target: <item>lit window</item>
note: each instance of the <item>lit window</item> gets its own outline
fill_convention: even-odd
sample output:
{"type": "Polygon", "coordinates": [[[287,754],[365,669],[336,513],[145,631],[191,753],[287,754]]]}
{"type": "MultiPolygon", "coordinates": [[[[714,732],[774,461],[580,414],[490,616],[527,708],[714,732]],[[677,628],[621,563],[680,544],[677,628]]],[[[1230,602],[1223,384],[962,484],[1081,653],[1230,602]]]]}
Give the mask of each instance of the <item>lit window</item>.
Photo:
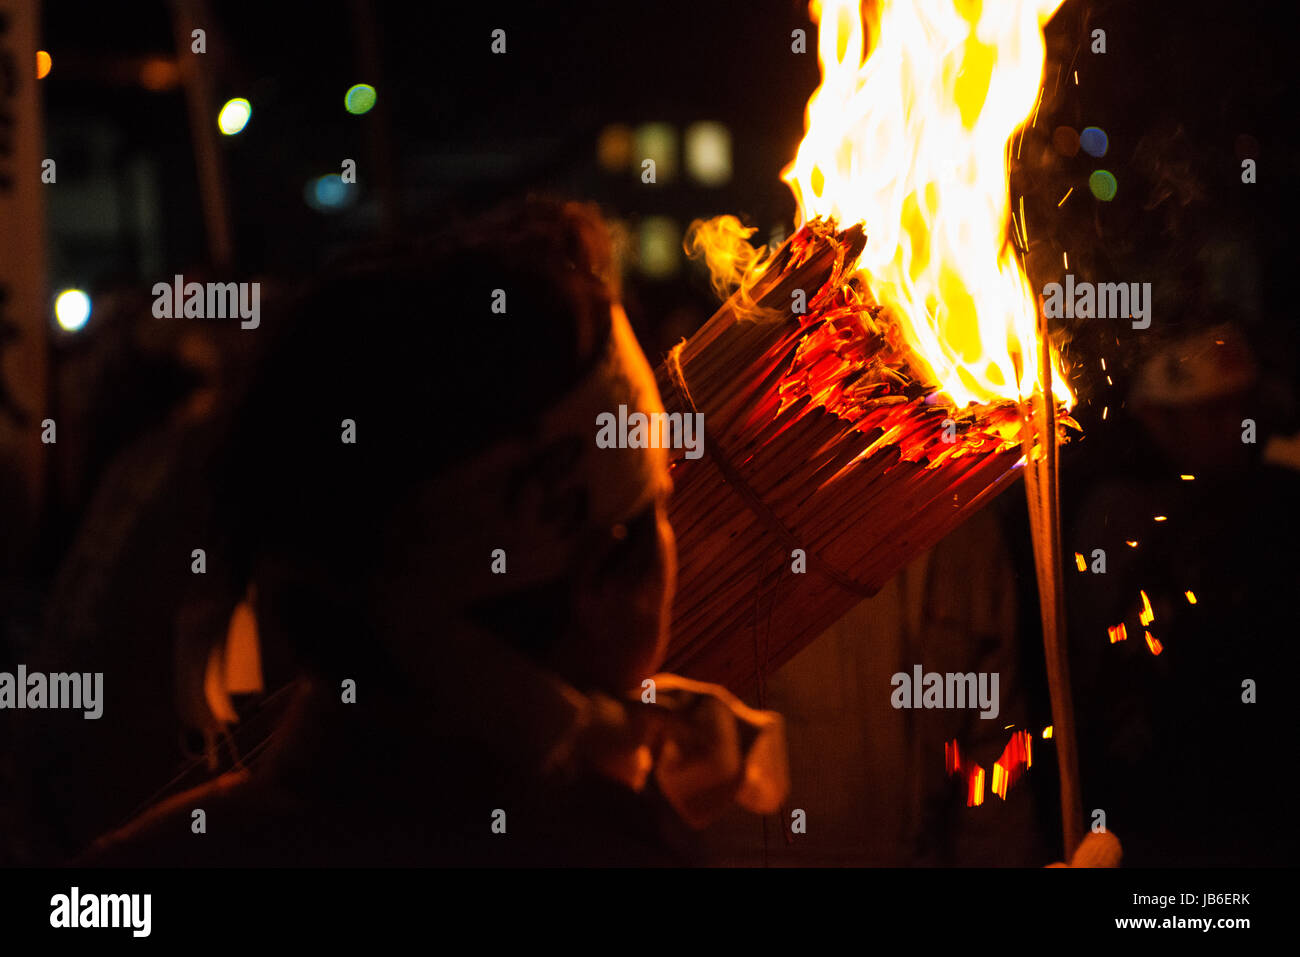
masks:
{"type": "Polygon", "coordinates": [[[666,278],[676,273],[680,265],[682,233],[675,221],[669,218],[653,216],[641,220],[639,231],[639,266],[644,274],[653,278],[666,278]]]}
{"type": "Polygon", "coordinates": [[[635,136],[635,165],[639,171],[644,169],[643,164],[647,158],[655,162],[656,183],[662,183],[670,181],[675,177],[677,169],[677,132],[671,125],[664,123],[647,123],[637,128],[635,136]]]}
{"type": "Polygon", "coordinates": [[[632,130],[625,124],[614,124],[603,128],[597,143],[597,158],[599,166],[604,170],[612,173],[625,171],[634,167],[633,158],[635,142],[632,130]]]}
{"type": "Polygon", "coordinates": [[[695,181],[707,186],[721,186],[728,182],[732,176],[731,153],[731,139],[729,131],[723,124],[714,122],[699,122],[687,128],[685,136],[685,159],[688,172],[695,181]]]}

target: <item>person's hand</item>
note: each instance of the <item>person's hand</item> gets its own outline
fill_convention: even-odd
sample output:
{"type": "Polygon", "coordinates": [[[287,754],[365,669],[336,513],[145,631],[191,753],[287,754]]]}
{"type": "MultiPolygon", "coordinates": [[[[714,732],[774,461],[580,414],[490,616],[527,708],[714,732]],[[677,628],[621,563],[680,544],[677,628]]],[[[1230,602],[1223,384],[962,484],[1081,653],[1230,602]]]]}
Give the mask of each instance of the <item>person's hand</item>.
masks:
{"type": "Polygon", "coordinates": [[[1089,832],[1072,855],[1069,863],[1056,862],[1046,866],[1050,868],[1111,868],[1118,867],[1122,858],[1122,847],[1118,839],[1108,831],[1089,832]]]}

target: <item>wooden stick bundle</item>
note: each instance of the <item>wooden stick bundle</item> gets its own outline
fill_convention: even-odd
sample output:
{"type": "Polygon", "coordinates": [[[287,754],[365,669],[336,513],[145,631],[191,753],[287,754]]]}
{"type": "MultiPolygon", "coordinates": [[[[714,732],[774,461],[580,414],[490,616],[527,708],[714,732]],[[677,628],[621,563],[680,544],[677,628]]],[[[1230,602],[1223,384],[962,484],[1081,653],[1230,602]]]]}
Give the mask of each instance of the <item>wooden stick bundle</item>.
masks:
{"type": "Polygon", "coordinates": [[[705,456],[694,461],[674,452],[671,515],[681,561],[668,667],[748,693],[760,686],[762,675],[783,663],[1014,479],[1023,450],[1017,436],[1020,412],[1013,403],[962,411],[935,401],[908,361],[887,318],[852,274],[866,237],[859,226],[840,231],[832,224],[813,220],[787,241],[752,280],[737,290],[696,334],[673,350],[657,372],[667,411],[704,413],[705,456]],[[800,290],[807,312],[792,311],[800,290]]]}

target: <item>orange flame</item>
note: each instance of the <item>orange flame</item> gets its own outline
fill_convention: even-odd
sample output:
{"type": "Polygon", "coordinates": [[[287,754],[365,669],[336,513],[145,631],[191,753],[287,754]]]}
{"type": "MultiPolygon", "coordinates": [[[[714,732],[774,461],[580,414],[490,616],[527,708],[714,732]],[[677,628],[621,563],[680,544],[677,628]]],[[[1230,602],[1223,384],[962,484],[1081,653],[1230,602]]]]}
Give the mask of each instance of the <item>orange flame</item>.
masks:
{"type": "MultiPolygon", "coordinates": [[[[1023,215],[1015,229],[1008,188],[1009,139],[1034,111],[1045,58],[1042,28],[1062,0],[883,0],[870,25],[877,44],[865,59],[866,31],[858,0],[824,0],[812,10],[818,21],[822,83],[808,103],[805,136],[792,163],[781,173],[799,203],[801,222],[817,217],[864,225],[869,239],[857,265],[876,298],[895,316],[923,371],[959,406],[1026,397],[1038,389],[1036,301],[1009,233],[1028,245],[1023,215]]],[[[1073,401],[1056,357],[1052,394],[1068,407],[1073,401]]]]}
{"type": "Polygon", "coordinates": [[[736,217],[727,215],[708,220],[697,220],[691,223],[683,242],[684,251],[692,257],[703,258],[709,270],[715,294],[724,299],[737,287],[744,291],[762,271],[765,264],[766,247],[755,247],[747,241],[756,231],[756,227],[745,227],[736,217]]]}
{"type": "Polygon", "coordinates": [[[1127,639],[1126,625],[1123,622],[1117,625],[1108,627],[1109,641],[1113,644],[1127,639]]]}
{"type": "Polygon", "coordinates": [[[1149,631],[1144,631],[1145,637],[1149,649],[1154,656],[1158,656],[1162,653],[1163,649],[1161,642],[1153,636],[1149,631]]]}

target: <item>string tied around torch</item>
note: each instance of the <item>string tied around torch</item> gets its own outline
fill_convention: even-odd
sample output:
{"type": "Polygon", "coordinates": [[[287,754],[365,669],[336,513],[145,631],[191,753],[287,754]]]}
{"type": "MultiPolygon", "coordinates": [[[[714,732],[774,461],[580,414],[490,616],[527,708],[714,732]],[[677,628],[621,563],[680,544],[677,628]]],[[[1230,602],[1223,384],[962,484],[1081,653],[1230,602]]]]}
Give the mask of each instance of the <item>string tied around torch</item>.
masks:
{"type": "MultiPolygon", "coordinates": [[[[705,455],[719,471],[726,482],[740,498],[755,517],[790,550],[799,549],[806,555],[808,567],[829,580],[842,589],[860,598],[871,598],[876,594],[876,590],[866,588],[801,542],[785,525],[758,493],[747,483],[724,449],[711,434],[705,416],[703,429],[705,455]]],[[[665,364],[680,398],[693,412],[699,413],[681,365],[680,354],[685,343],[680,343],[668,353],[665,364]]]]}

